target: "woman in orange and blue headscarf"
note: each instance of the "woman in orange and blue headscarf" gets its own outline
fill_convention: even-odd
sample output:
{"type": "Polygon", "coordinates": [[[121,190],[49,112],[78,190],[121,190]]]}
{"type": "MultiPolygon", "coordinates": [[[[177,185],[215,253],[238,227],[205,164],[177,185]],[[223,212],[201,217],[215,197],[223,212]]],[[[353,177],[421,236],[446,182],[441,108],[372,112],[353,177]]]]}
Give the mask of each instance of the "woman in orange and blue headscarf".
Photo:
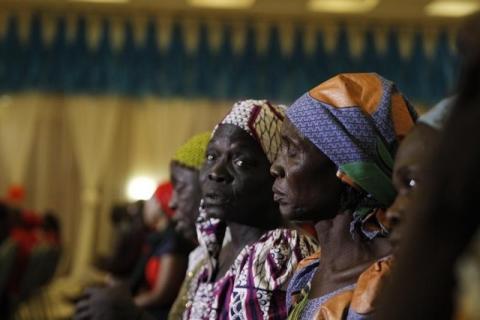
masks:
{"type": "Polygon", "coordinates": [[[302,96],[287,110],[281,133],[282,146],[276,161],[272,164],[271,171],[276,178],[273,189],[282,214],[288,220],[314,222],[321,251],[301,262],[288,287],[287,294],[287,306],[289,310],[289,319],[363,319],[371,315],[381,280],[389,269],[389,257],[391,249],[385,237],[388,233],[385,224],[384,213],[395,197],[395,190],[390,179],[395,151],[399,143],[413,125],[416,115],[413,109],[393,83],[375,74],[341,74],[319,85],[302,96]]]}

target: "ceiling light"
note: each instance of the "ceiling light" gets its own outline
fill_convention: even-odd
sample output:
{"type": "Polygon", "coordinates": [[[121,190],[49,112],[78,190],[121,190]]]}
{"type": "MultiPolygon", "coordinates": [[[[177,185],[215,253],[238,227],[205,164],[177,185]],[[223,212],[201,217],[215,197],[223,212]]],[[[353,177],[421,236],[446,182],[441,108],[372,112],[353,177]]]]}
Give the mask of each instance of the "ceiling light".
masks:
{"type": "Polygon", "coordinates": [[[447,0],[449,1],[434,1],[430,3],[425,7],[425,11],[427,15],[436,16],[455,17],[459,17],[467,15],[473,13],[480,8],[479,2],[473,1],[447,0]]]}
{"type": "Polygon", "coordinates": [[[256,0],[188,0],[188,3],[193,6],[202,7],[216,8],[231,9],[247,8],[253,5],[255,1],[256,0]]]}
{"type": "Polygon", "coordinates": [[[367,12],[375,8],[378,4],[380,0],[310,0],[308,3],[309,10],[316,11],[328,12],[337,13],[360,13],[367,12]]]}

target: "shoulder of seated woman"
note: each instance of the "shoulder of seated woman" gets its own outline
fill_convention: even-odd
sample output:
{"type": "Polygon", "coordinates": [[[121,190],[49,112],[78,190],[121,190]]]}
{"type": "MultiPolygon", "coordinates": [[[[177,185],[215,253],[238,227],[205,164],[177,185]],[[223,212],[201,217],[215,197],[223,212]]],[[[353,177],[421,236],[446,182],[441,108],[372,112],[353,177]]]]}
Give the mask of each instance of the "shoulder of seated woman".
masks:
{"type": "Polygon", "coordinates": [[[375,262],[359,276],[352,298],[351,309],[358,314],[368,314],[373,312],[375,308],[379,294],[382,289],[386,279],[390,274],[393,261],[393,256],[388,256],[375,262]]]}

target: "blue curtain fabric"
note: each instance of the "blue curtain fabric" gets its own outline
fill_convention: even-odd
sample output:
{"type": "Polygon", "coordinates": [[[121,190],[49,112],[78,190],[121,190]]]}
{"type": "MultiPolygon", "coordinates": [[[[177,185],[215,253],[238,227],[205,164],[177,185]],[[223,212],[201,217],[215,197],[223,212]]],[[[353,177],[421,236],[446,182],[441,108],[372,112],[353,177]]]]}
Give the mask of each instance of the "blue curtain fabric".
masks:
{"type": "Polygon", "coordinates": [[[362,55],[354,57],[351,53],[346,27],[340,26],[334,50],[330,52],[325,49],[323,34],[319,31],[315,37],[315,47],[310,53],[305,50],[305,34],[301,28],[295,29],[292,49],[288,54],[281,50],[281,36],[277,26],[271,26],[268,32],[266,50],[260,52],[257,47],[257,35],[254,28],[247,27],[244,47],[240,52],[233,51],[232,30],[228,25],[222,27],[220,47],[214,49],[209,46],[207,25],[198,26],[198,46],[193,50],[186,50],[184,31],[179,22],[172,26],[170,41],[162,50],[157,43],[159,27],[150,20],[147,25],[144,43],[135,42],[133,25],[126,21],[124,25],[124,42],[119,50],[113,50],[111,26],[107,20],[102,23],[99,44],[92,49],[87,43],[87,25],[85,19],[78,19],[73,39],[66,39],[66,21],[62,18],[57,19],[53,42],[47,45],[42,40],[42,24],[39,17],[33,17],[26,43],[19,40],[19,22],[13,15],[8,21],[6,33],[0,40],[0,93],[34,90],[68,94],[115,94],[127,96],[137,96],[152,95],[166,97],[206,98],[215,99],[238,99],[247,97],[266,98],[286,103],[290,102],[313,86],[340,72],[368,71],[377,72],[394,81],[410,99],[427,105],[436,102],[449,93],[455,80],[457,59],[449,44],[447,33],[441,30],[432,56],[426,56],[422,34],[415,33],[411,55],[404,57],[400,54],[398,31],[392,30],[388,33],[386,50],[379,52],[375,46],[373,31],[368,30],[363,34],[364,48],[362,55]]]}

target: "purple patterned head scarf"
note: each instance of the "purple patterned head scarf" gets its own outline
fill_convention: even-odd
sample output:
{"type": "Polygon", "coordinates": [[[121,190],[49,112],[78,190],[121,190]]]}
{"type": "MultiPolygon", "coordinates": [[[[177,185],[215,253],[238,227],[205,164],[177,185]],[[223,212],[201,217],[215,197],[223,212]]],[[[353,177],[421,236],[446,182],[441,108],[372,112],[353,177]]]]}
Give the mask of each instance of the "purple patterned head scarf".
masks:
{"type": "Polygon", "coordinates": [[[388,207],[395,197],[396,193],[391,181],[391,177],[394,155],[399,142],[408,132],[412,127],[416,118],[416,113],[403,95],[399,92],[394,83],[373,73],[341,74],[330,79],[301,96],[287,111],[287,117],[297,129],[321,151],[337,165],[338,170],[337,175],[345,182],[366,192],[371,199],[376,201],[384,208],[388,207]]]}

